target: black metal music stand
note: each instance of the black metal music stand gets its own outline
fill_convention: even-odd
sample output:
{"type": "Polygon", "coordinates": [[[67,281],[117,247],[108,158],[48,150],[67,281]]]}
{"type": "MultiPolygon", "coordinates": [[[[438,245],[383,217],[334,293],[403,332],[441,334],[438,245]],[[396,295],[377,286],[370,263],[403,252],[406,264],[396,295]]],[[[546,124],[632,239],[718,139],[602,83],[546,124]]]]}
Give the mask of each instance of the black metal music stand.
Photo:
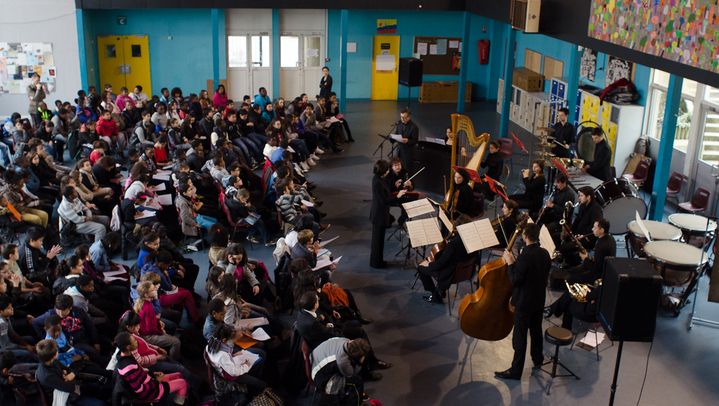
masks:
{"type": "MultiPolygon", "coordinates": [[[[372,154],[372,156],[375,156],[379,151],[380,155],[380,159],[384,157],[383,149],[384,147],[384,143],[388,141],[391,143],[389,144],[394,144],[394,143],[389,135],[385,135],[381,134],[377,134],[381,139],[382,137],[382,140],[372,154]]],[[[394,145],[391,149],[390,154],[393,149],[394,149],[394,145]]]]}

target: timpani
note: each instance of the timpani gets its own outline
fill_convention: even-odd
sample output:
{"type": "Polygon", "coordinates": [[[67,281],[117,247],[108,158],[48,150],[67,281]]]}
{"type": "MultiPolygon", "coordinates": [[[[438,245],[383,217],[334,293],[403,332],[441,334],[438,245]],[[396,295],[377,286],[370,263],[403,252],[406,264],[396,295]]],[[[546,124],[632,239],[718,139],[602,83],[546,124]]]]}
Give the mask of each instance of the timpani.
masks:
{"type": "Polygon", "coordinates": [[[675,213],[668,216],[668,219],[671,224],[681,229],[683,234],[683,241],[700,248],[705,247],[710,242],[714,235],[717,228],[717,222],[704,216],[688,213],[675,213]]]}
{"type": "MultiPolygon", "coordinates": [[[[654,241],[678,241],[682,238],[682,233],[680,229],[670,224],[660,222],[651,220],[644,220],[643,223],[649,233],[649,237],[654,241]]],[[[648,240],[639,226],[635,219],[626,224],[628,232],[626,236],[627,244],[627,248],[630,257],[636,255],[640,257],[645,257],[644,247],[648,240]]]]}

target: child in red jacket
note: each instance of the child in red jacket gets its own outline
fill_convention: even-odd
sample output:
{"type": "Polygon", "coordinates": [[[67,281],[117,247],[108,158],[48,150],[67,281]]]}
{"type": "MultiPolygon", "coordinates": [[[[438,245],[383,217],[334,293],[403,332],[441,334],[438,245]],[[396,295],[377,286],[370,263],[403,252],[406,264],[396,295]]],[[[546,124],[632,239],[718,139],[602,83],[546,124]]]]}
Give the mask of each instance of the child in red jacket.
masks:
{"type": "Polygon", "coordinates": [[[97,122],[96,127],[96,131],[99,136],[105,139],[106,142],[110,143],[116,139],[118,132],[118,128],[117,124],[113,119],[110,110],[104,110],[101,117],[97,122]]]}

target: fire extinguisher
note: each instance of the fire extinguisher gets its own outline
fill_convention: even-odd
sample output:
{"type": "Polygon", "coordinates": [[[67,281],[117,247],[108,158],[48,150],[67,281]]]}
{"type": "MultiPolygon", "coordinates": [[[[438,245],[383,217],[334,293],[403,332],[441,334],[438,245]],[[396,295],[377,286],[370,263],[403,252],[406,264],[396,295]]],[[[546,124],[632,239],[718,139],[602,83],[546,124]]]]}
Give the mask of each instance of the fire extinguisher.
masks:
{"type": "Polygon", "coordinates": [[[489,63],[490,41],[486,39],[478,40],[478,48],[479,64],[485,65],[489,63]]]}

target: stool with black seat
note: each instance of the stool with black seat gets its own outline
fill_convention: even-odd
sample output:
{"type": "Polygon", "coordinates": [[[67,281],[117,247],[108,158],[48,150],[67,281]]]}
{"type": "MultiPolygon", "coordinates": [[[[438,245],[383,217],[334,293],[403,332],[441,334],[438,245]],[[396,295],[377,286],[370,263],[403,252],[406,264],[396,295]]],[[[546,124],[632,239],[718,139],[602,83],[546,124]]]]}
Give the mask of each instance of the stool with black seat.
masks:
{"type": "Polygon", "coordinates": [[[559,347],[570,345],[573,341],[574,336],[570,330],[561,327],[553,326],[545,330],[544,338],[549,344],[553,344],[555,348],[554,354],[551,359],[542,364],[540,370],[550,375],[552,378],[547,386],[547,391],[545,392],[549,395],[554,378],[559,377],[569,377],[573,376],[578,380],[581,378],[573,372],[562,363],[559,360],[559,347]],[[553,365],[552,366],[551,372],[543,368],[544,366],[549,364],[553,365]],[[567,372],[563,374],[557,372],[558,367],[562,368],[567,372]]]}

